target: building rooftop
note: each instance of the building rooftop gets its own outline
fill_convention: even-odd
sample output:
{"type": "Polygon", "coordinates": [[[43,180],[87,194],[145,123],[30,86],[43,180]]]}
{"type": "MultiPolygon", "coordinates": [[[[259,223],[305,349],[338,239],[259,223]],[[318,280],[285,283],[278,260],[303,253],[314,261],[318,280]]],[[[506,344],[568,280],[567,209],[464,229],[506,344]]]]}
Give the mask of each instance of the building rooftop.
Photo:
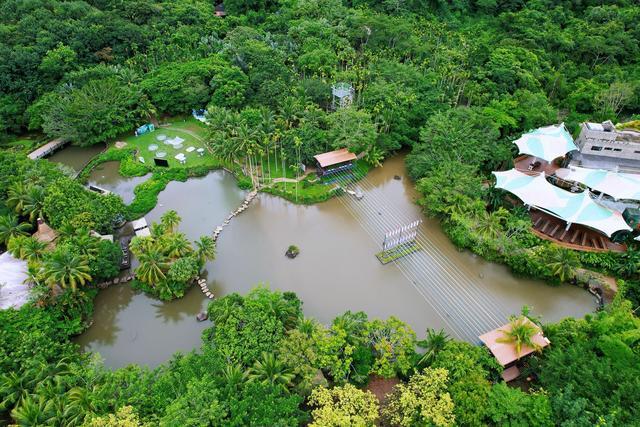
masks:
{"type": "MultiPolygon", "coordinates": [[[[511,342],[498,342],[505,336],[505,332],[511,331],[511,324],[508,323],[500,327],[482,335],[479,338],[489,349],[499,363],[503,366],[507,366],[515,361],[536,351],[535,349],[525,345],[521,347],[520,354],[517,354],[515,344],[511,342]]],[[[544,337],[541,328],[533,323],[531,320],[525,317],[525,321],[533,324],[538,331],[532,338],[532,342],[543,348],[549,345],[550,341],[544,337]]]]}
{"type": "Polygon", "coordinates": [[[322,168],[350,161],[356,160],[357,156],[349,151],[345,148],[325,153],[314,156],[314,157],[322,168]]]}

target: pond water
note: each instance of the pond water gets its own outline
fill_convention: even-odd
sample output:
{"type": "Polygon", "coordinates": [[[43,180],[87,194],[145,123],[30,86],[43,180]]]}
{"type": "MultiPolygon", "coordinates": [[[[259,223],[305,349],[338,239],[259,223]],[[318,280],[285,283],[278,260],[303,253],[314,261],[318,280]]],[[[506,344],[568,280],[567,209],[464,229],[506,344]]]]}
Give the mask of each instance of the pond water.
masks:
{"type": "MultiPolygon", "coordinates": [[[[214,294],[219,297],[233,292],[245,293],[257,284],[265,283],[275,289],[295,291],[304,302],[304,313],[326,323],[347,310],[364,310],[373,318],[386,318],[393,315],[410,324],[420,337],[428,326],[453,333],[444,315],[433,309],[436,296],[422,294],[393,263],[383,267],[374,256],[380,246],[362,226],[361,219],[349,213],[342,200],[334,199],[314,206],[298,206],[276,197],[260,193],[249,209],[234,219],[224,230],[219,240],[216,260],[207,264],[205,275],[214,294]],[[285,257],[284,253],[290,244],[298,245],[302,253],[293,261],[285,257]]],[[[184,299],[168,303],[159,302],[131,290],[127,284],[101,291],[97,298],[94,325],[76,340],[85,350],[98,352],[104,357],[106,366],[119,367],[133,362],[155,366],[166,360],[177,350],[187,351],[199,346],[201,332],[210,322],[197,323],[194,316],[206,307],[207,301],[198,288],[192,288],[184,299]]],[[[467,252],[458,251],[441,231],[438,223],[423,217],[422,231],[436,246],[449,263],[438,268],[449,269],[450,280],[472,281],[479,291],[491,297],[501,313],[514,314],[526,303],[545,321],[556,321],[567,316],[581,316],[595,308],[594,299],[581,289],[569,286],[551,287],[537,281],[516,278],[503,266],[489,263],[467,252]]],[[[174,208],[184,220],[180,228],[192,239],[211,232],[242,200],[245,193],[237,188],[233,177],[221,170],[201,178],[191,179],[185,183],[171,182],[159,196],[159,204],[146,217],[148,221],[158,221],[163,212],[174,208]]],[[[414,202],[417,195],[405,174],[403,156],[397,156],[367,176],[368,189],[364,197],[383,196],[398,209],[415,218],[422,216],[414,202]]],[[[465,299],[471,311],[473,301],[465,299]]]]}
{"type": "Polygon", "coordinates": [[[49,161],[62,164],[69,167],[77,172],[86,165],[88,161],[100,153],[105,147],[102,143],[88,147],[82,147],[69,145],[55,152],[51,156],[47,157],[49,161]]]}
{"type": "Polygon", "coordinates": [[[101,164],[94,168],[89,176],[88,183],[99,187],[120,195],[126,204],[130,204],[134,198],[134,191],[135,187],[149,178],[152,174],[148,174],[138,177],[123,177],[118,174],[120,163],[117,161],[109,161],[101,164]]]}

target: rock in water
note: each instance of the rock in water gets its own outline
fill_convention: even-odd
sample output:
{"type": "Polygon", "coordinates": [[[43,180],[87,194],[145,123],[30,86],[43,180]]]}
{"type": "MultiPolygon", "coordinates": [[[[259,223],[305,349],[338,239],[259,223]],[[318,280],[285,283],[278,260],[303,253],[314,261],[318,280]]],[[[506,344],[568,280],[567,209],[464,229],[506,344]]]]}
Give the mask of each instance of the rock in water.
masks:
{"type": "Polygon", "coordinates": [[[199,312],[196,317],[197,321],[201,322],[207,320],[208,318],[208,314],[205,312],[199,312]]]}

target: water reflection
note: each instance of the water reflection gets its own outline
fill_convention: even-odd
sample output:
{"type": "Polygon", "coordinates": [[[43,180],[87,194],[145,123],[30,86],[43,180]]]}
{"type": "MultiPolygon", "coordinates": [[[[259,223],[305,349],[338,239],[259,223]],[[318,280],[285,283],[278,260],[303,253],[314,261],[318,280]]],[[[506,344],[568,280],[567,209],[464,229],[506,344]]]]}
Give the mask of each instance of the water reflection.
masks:
{"type": "Polygon", "coordinates": [[[59,163],[68,166],[77,172],[88,163],[88,161],[104,150],[105,146],[102,143],[88,147],[81,147],[72,145],[68,145],[48,157],[48,160],[55,163],[59,163]]]}

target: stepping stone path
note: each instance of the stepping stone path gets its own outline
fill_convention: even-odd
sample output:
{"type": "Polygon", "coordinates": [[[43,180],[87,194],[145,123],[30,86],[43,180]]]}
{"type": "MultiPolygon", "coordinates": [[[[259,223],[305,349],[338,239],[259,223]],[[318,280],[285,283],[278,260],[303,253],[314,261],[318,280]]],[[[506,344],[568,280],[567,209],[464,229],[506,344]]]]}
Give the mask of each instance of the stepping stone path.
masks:
{"type": "MultiPolygon", "coordinates": [[[[243,202],[235,211],[230,214],[222,224],[216,227],[213,233],[213,238],[216,242],[220,234],[223,231],[224,227],[228,225],[232,219],[242,212],[247,209],[249,205],[254,199],[257,196],[258,192],[257,190],[253,190],[248,193],[243,202]]],[[[213,294],[210,292],[204,279],[198,279],[198,283],[201,289],[206,296],[211,299],[214,298],[213,294]]]]}

